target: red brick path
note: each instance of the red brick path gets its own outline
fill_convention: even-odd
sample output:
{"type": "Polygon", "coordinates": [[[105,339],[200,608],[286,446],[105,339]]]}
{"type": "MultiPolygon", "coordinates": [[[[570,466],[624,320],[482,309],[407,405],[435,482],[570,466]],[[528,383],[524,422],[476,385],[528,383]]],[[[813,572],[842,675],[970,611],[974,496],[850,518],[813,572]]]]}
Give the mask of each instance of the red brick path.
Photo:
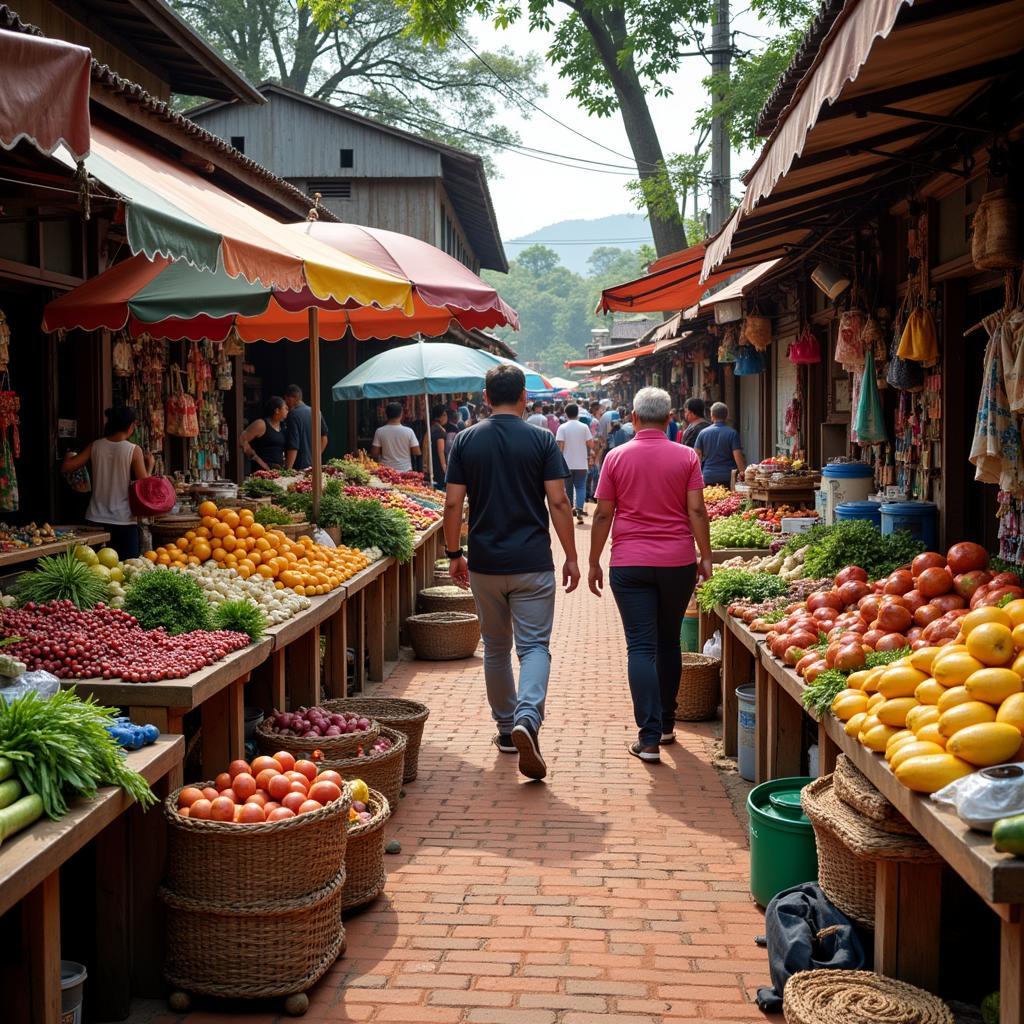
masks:
{"type": "MultiPolygon", "coordinates": [[[[764,921],[748,897],[745,833],[711,761],[712,727],[679,724],[680,744],[666,751],[661,766],[644,766],[624,751],[635,732],[625,678],[625,651],[619,621],[610,592],[600,602],[583,589],[558,600],[552,645],[553,667],[542,746],[550,768],[546,784],[528,783],[516,771],[516,758],[495,751],[479,661],[444,663],[405,662],[374,692],[409,696],[431,706],[417,779],[389,825],[389,835],[402,841],[402,854],[388,857],[389,878],[384,897],[347,922],[348,952],[313,990],[307,1021],[440,1022],[483,1024],[649,1024],[703,1020],[734,1022],[762,1019],[752,1000],[755,987],[767,980],[766,957],[753,943],[764,921]]],[[[581,563],[585,565],[589,528],[577,529],[581,563]]],[[[196,1012],[190,1022],[210,1019],[196,1012]]]]}

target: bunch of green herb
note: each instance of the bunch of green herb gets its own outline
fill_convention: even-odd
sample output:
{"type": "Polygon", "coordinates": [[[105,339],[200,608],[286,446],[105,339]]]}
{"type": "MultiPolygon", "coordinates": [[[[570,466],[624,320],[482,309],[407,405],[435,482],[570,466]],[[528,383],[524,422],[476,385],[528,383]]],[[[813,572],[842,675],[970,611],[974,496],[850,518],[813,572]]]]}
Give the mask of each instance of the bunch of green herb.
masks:
{"type": "Polygon", "coordinates": [[[293,522],[291,515],[285,510],[272,504],[259,506],[254,513],[254,517],[255,521],[265,526],[272,525],[287,525],[293,522]]]}
{"type": "Polygon", "coordinates": [[[211,626],[209,605],[202,587],[189,574],[172,569],[157,570],[138,574],[127,587],[123,610],[136,617],[144,629],[156,629],[162,627],[171,635],[200,630],[209,630],[211,626]]]}
{"type": "Polygon", "coordinates": [[[246,496],[251,498],[266,497],[274,497],[282,493],[282,488],[276,484],[273,480],[260,478],[249,478],[241,485],[241,493],[246,496]]]}
{"type": "Polygon", "coordinates": [[[763,572],[755,572],[739,569],[719,569],[713,573],[712,577],[698,588],[697,595],[698,604],[702,610],[709,611],[719,605],[726,605],[740,598],[746,598],[755,602],[762,602],[774,598],[784,596],[788,590],[788,584],[777,576],[763,572]]]}
{"type": "Polygon", "coordinates": [[[895,650],[889,651],[874,651],[868,654],[865,659],[865,666],[868,670],[892,664],[911,654],[911,649],[908,645],[895,650]]]}
{"type": "Polygon", "coordinates": [[[24,573],[16,580],[12,589],[14,594],[22,604],[32,602],[42,604],[59,600],[70,600],[78,609],[90,609],[108,596],[109,583],[69,550],[59,555],[40,559],[34,571],[24,573]]]}
{"type": "Polygon", "coordinates": [[[756,520],[746,518],[738,514],[718,519],[710,523],[710,536],[712,548],[716,550],[726,548],[768,548],[772,538],[756,520]]]}
{"type": "Polygon", "coordinates": [[[386,557],[393,557],[402,564],[412,559],[415,538],[413,528],[407,514],[399,509],[385,507],[373,499],[344,498],[340,500],[339,514],[342,544],[363,549],[372,547],[379,548],[386,557]]]}
{"type": "Polygon", "coordinates": [[[897,568],[909,563],[925,546],[911,534],[903,530],[883,536],[869,521],[843,521],[830,526],[819,525],[801,534],[796,534],[788,541],[783,550],[787,554],[807,545],[804,563],[805,574],[810,578],[834,577],[844,566],[857,565],[866,571],[870,580],[882,578],[897,568]]]}
{"type": "Polygon", "coordinates": [[[363,465],[351,459],[344,458],[328,460],[327,466],[338,471],[348,484],[365,485],[370,482],[371,474],[363,465]]]}
{"type": "Polygon", "coordinates": [[[831,705],[836,695],[847,687],[847,675],[838,669],[829,669],[819,674],[814,681],[805,688],[802,695],[804,705],[818,717],[831,713],[831,705]]]}
{"type": "Polygon", "coordinates": [[[273,505],[289,512],[298,512],[303,514],[308,522],[312,509],[312,494],[308,492],[283,492],[279,491],[278,495],[272,498],[273,505]]]}
{"type": "Polygon", "coordinates": [[[17,776],[25,790],[41,799],[45,813],[54,820],[68,812],[67,796],[69,792],[91,799],[101,785],[118,785],[143,807],[156,801],[145,778],[125,764],[123,753],[107,729],[118,713],[117,709],[102,707],[91,698],[82,701],[72,690],[61,690],[46,700],[30,692],[6,704],[0,700],[0,755],[13,762],[17,776]]]}
{"type": "Polygon", "coordinates": [[[267,620],[261,609],[248,599],[238,599],[224,602],[216,606],[212,616],[214,629],[238,632],[248,635],[251,642],[255,643],[261,639],[267,626],[267,620]]]}

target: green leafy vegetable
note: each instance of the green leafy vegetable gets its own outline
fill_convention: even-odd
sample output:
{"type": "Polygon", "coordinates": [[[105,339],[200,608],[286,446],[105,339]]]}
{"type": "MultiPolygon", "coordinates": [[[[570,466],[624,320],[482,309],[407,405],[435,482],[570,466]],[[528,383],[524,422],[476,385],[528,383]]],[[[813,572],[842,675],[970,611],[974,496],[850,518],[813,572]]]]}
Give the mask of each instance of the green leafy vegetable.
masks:
{"type": "Polygon", "coordinates": [[[141,626],[146,629],[164,628],[171,635],[211,628],[210,609],[203,589],[189,574],[171,569],[158,570],[138,574],[128,586],[123,609],[137,618],[141,626]]]}
{"type": "Polygon", "coordinates": [[[338,512],[342,543],[349,546],[364,549],[372,547],[379,548],[385,556],[393,557],[402,564],[412,559],[415,540],[413,528],[407,514],[399,509],[385,507],[373,499],[344,498],[339,500],[338,512]]]}
{"type": "Polygon", "coordinates": [[[217,605],[213,613],[213,624],[216,629],[238,632],[248,635],[251,642],[256,642],[262,638],[267,625],[267,620],[261,609],[250,600],[241,599],[224,602],[217,605]]]}
{"type": "Polygon", "coordinates": [[[847,687],[847,675],[838,669],[829,669],[819,674],[814,681],[805,688],[802,695],[804,705],[819,717],[831,712],[831,704],[837,694],[847,687]]]}
{"type": "Polygon", "coordinates": [[[337,470],[347,483],[358,485],[365,485],[369,483],[371,478],[370,472],[358,462],[348,458],[328,460],[327,467],[333,470],[337,470]]]}
{"type": "Polygon", "coordinates": [[[254,516],[255,521],[265,526],[270,525],[289,525],[293,523],[292,516],[284,509],[272,504],[270,505],[263,505],[256,509],[254,516]]]}
{"type": "Polygon", "coordinates": [[[712,548],[717,549],[737,547],[768,548],[772,538],[755,519],[746,519],[741,515],[732,515],[710,522],[710,533],[712,548]]]}
{"type": "Polygon", "coordinates": [[[241,493],[250,498],[269,497],[273,498],[283,493],[282,488],[272,480],[260,478],[249,478],[241,485],[241,493]]]}
{"type": "Polygon", "coordinates": [[[143,807],[156,801],[145,778],[125,764],[123,753],[107,729],[118,713],[117,709],[102,707],[91,698],[83,701],[70,690],[61,690],[45,701],[31,692],[7,704],[0,700],[0,755],[13,763],[16,775],[26,791],[39,797],[48,816],[58,820],[68,809],[67,796],[69,792],[88,798],[95,797],[98,786],[118,785],[143,807]]]}
{"type": "Polygon", "coordinates": [[[788,584],[777,576],[763,572],[755,572],[739,569],[719,569],[713,573],[712,578],[704,583],[698,588],[697,595],[698,604],[702,610],[709,611],[718,605],[726,605],[740,598],[746,598],[756,602],[784,596],[788,590],[788,584]]]}
{"type": "Polygon", "coordinates": [[[909,645],[892,651],[875,651],[866,655],[865,662],[865,667],[869,669],[880,667],[891,664],[908,656],[912,653],[909,645]]]}
{"type": "Polygon", "coordinates": [[[809,578],[833,577],[846,565],[858,565],[866,571],[870,580],[878,579],[909,563],[925,546],[911,534],[903,530],[883,536],[869,521],[844,521],[831,526],[819,525],[801,534],[796,534],[788,541],[783,550],[787,554],[807,545],[807,550],[804,561],[805,572],[809,578]]]}
{"type": "Polygon", "coordinates": [[[96,573],[69,550],[59,555],[40,559],[35,571],[23,573],[14,583],[13,592],[22,604],[32,602],[43,604],[58,600],[70,600],[78,609],[90,609],[108,596],[109,586],[108,581],[96,573]]]}

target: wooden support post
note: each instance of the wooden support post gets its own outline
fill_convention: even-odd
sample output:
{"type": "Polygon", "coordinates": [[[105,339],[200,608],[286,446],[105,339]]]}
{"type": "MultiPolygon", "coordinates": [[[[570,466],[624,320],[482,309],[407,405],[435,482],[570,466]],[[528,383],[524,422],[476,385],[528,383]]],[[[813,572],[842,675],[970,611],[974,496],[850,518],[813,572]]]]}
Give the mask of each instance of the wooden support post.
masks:
{"type": "MultiPolygon", "coordinates": [[[[154,724],[162,734],[184,735],[184,715],[187,709],[133,706],[129,706],[127,710],[131,721],[139,725],[154,724]]],[[[183,763],[179,762],[171,770],[168,776],[169,787],[173,789],[183,785],[183,763]]],[[[217,771],[225,770],[220,767],[217,771]]]]}
{"type": "Polygon", "coordinates": [[[771,778],[769,765],[772,752],[768,736],[769,720],[769,712],[768,708],[770,692],[773,681],[759,657],[755,664],[755,683],[756,699],[755,722],[755,777],[757,784],[767,781],[771,778]]]}
{"type": "Polygon", "coordinates": [[[768,689],[767,743],[769,751],[767,765],[769,779],[798,776],[801,772],[801,747],[803,724],[803,710],[770,673],[766,673],[768,689]]]}
{"type": "Polygon", "coordinates": [[[131,902],[129,895],[131,876],[127,815],[121,815],[98,834],[95,840],[95,873],[94,882],[95,904],[94,961],[90,965],[87,986],[90,1016],[98,1020],[124,1020],[130,1012],[132,967],[135,932],[128,926],[131,902]]]}
{"type": "Polygon", "coordinates": [[[834,771],[837,759],[841,751],[837,744],[833,741],[826,728],[824,722],[819,722],[818,729],[819,775],[829,774],[834,771]]]}
{"type": "Polygon", "coordinates": [[[384,635],[384,647],[383,656],[386,661],[397,661],[399,654],[400,609],[400,585],[398,565],[394,562],[383,575],[384,635]]]}
{"type": "Polygon", "coordinates": [[[939,986],[939,939],[940,935],[942,864],[921,865],[878,860],[876,864],[875,971],[933,991],[939,986]]]}
{"type": "Polygon", "coordinates": [[[320,652],[319,627],[315,626],[289,644],[284,648],[286,684],[287,693],[290,704],[293,708],[314,706],[320,702],[320,652]]]}
{"type": "Polygon", "coordinates": [[[202,733],[201,749],[203,777],[212,778],[234,759],[242,757],[244,753],[244,687],[249,677],[247,673],[209,698],[201,705],[202,733]]]}
{"type": "Polygon", "coordinates": [[[707,612],[700,610],[698,617],[698,652],[703,651],[704,644],[712,636],[716,629],[721,628],[721,623],[717,615],[713,612],[707,612]]]}
{"type": "Polygon", "coordinates": [[[416,611],[416,582],[414,568],[412,563],[405,563],[398,566],[400,595],[399,604],[399,613],[400,623],[404,626],[405,620],[416,611]]]}
{"type": "Polygon", "coordinates": [[[385,643],[385,621],[384,578],[382,574],[365,588],[366,630],[369,653],[368,677],[372,681],[378,682],[384,679],[385,643]]]}
{"type": "Polygon", "coordinates": [[[286,686],[286,674],[284,650],[273,650],[268,661],[270,696],[271,707],[282,711],[287,709],[288,704],[286,686]]]}
{"type": "Polygon", "coordinates": [[[723,752],[726,756],[736,757],[738,748],[738,701],[736,695],[736,687],[754,682],[754,658],[729,628],[723,626],[722,632],[723,646],[722,669],[722,719],[723,752]]]}
{"type": "Polygon", "coordinates": [[[353,649],[355,662],[353,677],[354,690],[358,693],[365,693],[366,685],[366,671],[365,667],[366,647],[365,588],[348,597],[347,603],[348,611],[348,640],[353,649]]]}
{"type": "Polygon", "coordinates": [[[347,658],[348,633],[347,624],[347,601],[326,621],[325,626],[327,641],[327,647],[323,678],[323,687],[328,696],[333,699],[348,697],[347,658]]]}
{"type": "Polygon", "coordinates": [[[1014,905],[1008,908],[1008,916],[1001,919],[1000,972],[1000,1024],[1024,1024],[1024,908],[1020,905],[1014,905]]]}
{"type": "Polygon", "coordinates": [[[28,982],[30,990],[31,1021],[41,1024],[48,1024],[61,1020],[61,995],[60,978],[61,942],[59,872],[55,870],[36,886],[23,902],[23,944],[28,956],[28,982]]]}
{"type": "MultiPolygon", "coordinates": [[[[129,849],[126,862],[130,867],[132,893],[131,914],[117,924],[130,938],[133,948],[132,971],[132,993],[138,997],[156,999],[166,996],[167,984],[163,974],[166,930],[164,926],[165,910],[157,893],[166,873],[167,847],[167,827],[160,811],[158,806],[145,813],[136,804],[126,813],[129,829],[129,849]]],[[[168,775],[154,783],[152,789],[160,802],[182,783],[173,783],[168,775]]]]}

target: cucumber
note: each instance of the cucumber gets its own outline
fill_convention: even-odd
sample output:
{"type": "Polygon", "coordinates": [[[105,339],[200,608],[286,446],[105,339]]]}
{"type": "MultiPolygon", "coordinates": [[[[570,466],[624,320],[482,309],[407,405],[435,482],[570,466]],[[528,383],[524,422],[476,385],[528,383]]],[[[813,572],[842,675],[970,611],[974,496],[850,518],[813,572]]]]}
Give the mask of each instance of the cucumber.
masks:
{"type": "Polygon", "coordinates": [[[10,779],[0,783],[0,809],[8,806],[13,803],[20,797],[22,790],[20,782],[16,779],[10,779]]]}
{"type": "Polygon", "coordinates": [[[8,837],[29,826],[43,814],[43,804],[41,798],[33,793],[21,798],[9,806],[0,810],[0,845],[8,837]]]}
{"type": "Polygon", "coordinates": [[[998,820],[992,832],[994,847],[998,852],[1007,852],[1019,857],[1024,857],[1024,814],[998,820]]]}
{"type": "Polygon", "coordinates": [[[8,758],[0,755],[0,782],[10,778],[14,775],[15,771],[14,763],[8,758]]]}

